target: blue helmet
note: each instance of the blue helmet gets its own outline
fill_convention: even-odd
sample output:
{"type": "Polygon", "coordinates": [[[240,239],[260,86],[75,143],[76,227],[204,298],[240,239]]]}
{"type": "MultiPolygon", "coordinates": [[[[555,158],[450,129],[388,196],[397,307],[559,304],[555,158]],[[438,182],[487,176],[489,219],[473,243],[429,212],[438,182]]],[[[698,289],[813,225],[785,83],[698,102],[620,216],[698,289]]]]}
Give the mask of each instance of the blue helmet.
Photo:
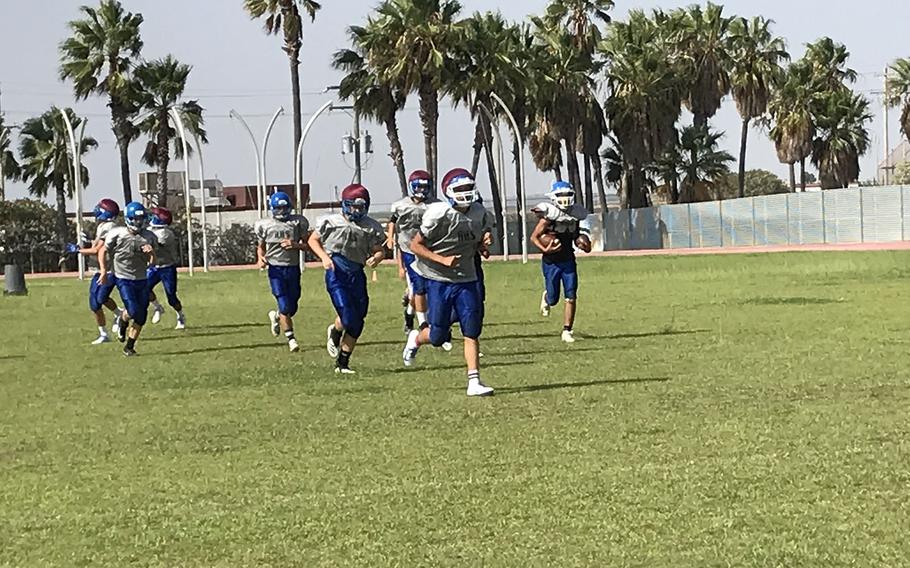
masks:
{"type": "Polygon", "coordinates": [[[126,206],[125,213],[126,226],[133,232],[137,232],[145,228],[148,221],[148,216],[145,208],[140,202],[131,202],[126,206]]]}
{"type": "Polygon", "coordinates": [[[95,207],[93,212],[97,221],[108,221],[117,217],[120,212],[119,205],[114,200],[108,199],[102,199],[95,207]]]}
{"type": "Polygon", "coordinates": [[[291,211],[291,200],[289,195],[284,192],[276,192],[269,197],[269,206],[273,217],[278,220],[286,220],[290,217],[291,211]]]}
{"type": "Polygon", "coordinates": [[[553,182],[551,189],[547,194],[548,199],[561,209],[566,210],[573,206],[575,202],[575,191],[573,187],[569,182],[558,180],[553,182]]]}
{"type": "Polygon", "coordinates": [[[431,177],[429,173],[424,170],[416,170],[409,176],[408,185],[409,196],[414,199],[420,200],[424,200],[429,196],[431,185],[431,177]]]}
{"type": "Polygon", "coordinates": [[[342,192],[341,197],[342,200],[341,205],[343,214],[351,221],[358,221],[366,217],[369,211],[370,201],[369,191],[363,185],[357,184],[348,185],[342,192]]]}

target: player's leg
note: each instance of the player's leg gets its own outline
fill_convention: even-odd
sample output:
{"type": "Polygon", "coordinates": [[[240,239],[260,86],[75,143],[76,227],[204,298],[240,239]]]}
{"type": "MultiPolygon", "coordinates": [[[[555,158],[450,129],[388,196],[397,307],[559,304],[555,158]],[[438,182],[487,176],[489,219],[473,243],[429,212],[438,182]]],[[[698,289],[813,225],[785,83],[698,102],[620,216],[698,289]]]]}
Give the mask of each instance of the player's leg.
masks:
{"type": "Polygon", "coordinates": [[[453,299],[451,292],[452,284],[430,280],[426,280],[426,296],[428,304],[427,320],[428,325],[418,330],[414,330],[409,334],[407,342],[403,352],[403,361],[406,366],[411,366],[417,354],[419,347],[429,344],[439,347],[449,338],[452,321],[453,299]]]}
{"type": "Polygon", "coordinates": [[[338,356],[345,331],[342,319],[342,314],[346,304],[347,297],[343,281],[344,279],[337,268],[325,271],[325,279],[326,289],[334,308],[336,312],[336,316],[332,324],[327,327],[327,341],[326,346],[329,356],[336,360],[338,356]]]}
{"type": "Polygon", "coordinates": [[[281,333],[281,325],[279,315],[281,300],[286,294],[285,285],[282,272],[279,267],[268,265],[268,275],[270,290],[276,302],[277,309],[271,310],[268,313],[270,331],[273,337],[278,337],[281,333]]]}
{"type": "Polygon", "coordinates": [[[369,299],[365,271],[360,271],[349,273],[342,298],[343,305],[339,318],[344,330],[344,335],[341,342],[336,362],[336,373],[353,374],[354,372],[350,367],[350,360],[359,338],[362,334],[365,326],[365,319],[369,306],[369,299]]]}
{"type": "Polygon", "coordinates": [[[577,269],[575,261],[570,261],[563,264],[561,271],[561,278],[565,300],[564,327],[561,337],[562,341],[569,343],[575,343],[573,331],[577,308],[577,298],[578,280],[577,269]]]}
{"type": "Polygon", "coordinates": [[[557,264],[551,263],[542,263],[542,271],[544,279],[544,291],[541,300],[540,308],[541,314],[545,317],[550,316],[550,308],[558,304],[560,295],[559,284],[561,278],[559,269],[557,264]]]}
{"type": "Polygon", "coordinates": [[[466,362],[468,383],[466,392],[468,396],[485,396],[493,394],[493,389],[482,383],[480,376],[480,346],[479,339],[482,332],[483,318],[483,310],[479,287],[476,282],[456,285],[456,290],[454,306],[459,318],[459,323],[464,340],[464,357],[466,362]]]}
{"type": "Polygon", "coordinates": [[[97,338],[91,343],[94,345],[105,343],[110,341],[106,328],[106,318],[103,310],[104,302],[102,288],[98,282],[99,274],[94,274],[91,280],[89,292],[89,305],[90,309],[93,313],[99,334],[97,338]]]}
{"type": "Polygon", "coordinates": [[[278,299],[279,322],[291,352],[299,352],[299,345],[295,336],[293,319],[299,308],[299,300],[301,293],[300,276],[299,267],[290,266],[286,267],[276,267],[280,273],[282,295],[278,299]]]}
{"type": "Polygon", "coordinates": [[[120,341],[125,343],[123,352],[126,357],[135,355],[135,344],[148,317],[149,297],[149,288],[146,280],[126,280],[118,279],[117,285],[124,303],[126,315],[121,317],[120,341]]]}
{"type": "Polygon", "coordinates": [[[177,294],[178,286],[178,275],[176,266],[171,266],[159,270],[161,283],[165,291],[168,303],[177,314],[177,320],[176,329],[180,330],[185,328],[186,322],[182,304],[177,294]]]}
{"type": "Polygon", "coordinates": [[[157,296],[154,291],[157,286],[162,280],[162,273],[160,269],[154,266],[152,266],[147,269],[147,278],[149,290],[149,299],[152,310],[151,324],[158,324],[164,312],[164,308],[158,300],[157,296]]]}

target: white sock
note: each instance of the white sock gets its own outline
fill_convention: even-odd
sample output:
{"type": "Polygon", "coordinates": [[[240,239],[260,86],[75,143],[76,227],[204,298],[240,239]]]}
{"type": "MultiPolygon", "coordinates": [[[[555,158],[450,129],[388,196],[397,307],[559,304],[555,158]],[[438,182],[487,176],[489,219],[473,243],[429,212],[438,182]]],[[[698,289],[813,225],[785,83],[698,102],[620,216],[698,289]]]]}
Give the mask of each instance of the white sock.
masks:
{"type": "Polygon", "coordinates": [[[409,315],[413,315],[415,312],[414,308],[411,304],[408,304],[407,308],[406,306],[406,313],[409,315]]]}
{"type": "Polygon", "coordinates": [[[427,312],[416,311],[418,312],[416,312],[417,321],[419,326],[423,326],[427,321],[427,312]]]}
{"type": "Polygon", "coordinates": [[[99,334],[101,336],[107,336],[107,332],[104,326],[98,326],[99,334]]]}
{"type": "Polygon", "coordinates": [[[474,369],[476,370],[469,370],[467,374],[469,382],[475,381],[479,381],[480,379],[480,375],[479,370],[474,369]]]}

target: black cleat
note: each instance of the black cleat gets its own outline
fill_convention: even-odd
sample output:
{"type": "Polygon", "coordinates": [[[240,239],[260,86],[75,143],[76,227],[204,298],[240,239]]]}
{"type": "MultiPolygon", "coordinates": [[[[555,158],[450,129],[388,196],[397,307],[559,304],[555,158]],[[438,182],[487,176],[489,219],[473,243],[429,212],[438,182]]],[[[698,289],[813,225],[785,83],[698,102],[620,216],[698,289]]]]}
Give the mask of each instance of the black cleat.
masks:
{"type": "Polygon", "coordinates": [[[415,315],[413,314],[409,314],[405,308],[404,317],[404,333],[408,334],[414,329],[415,315]]]}
{"type": "Polygon", "coordinates": [[[123,355],[126,357],[132,357],[137,355],[137,352],[133,349],[128,347],[124,347],[123,351],[123,355]]]}

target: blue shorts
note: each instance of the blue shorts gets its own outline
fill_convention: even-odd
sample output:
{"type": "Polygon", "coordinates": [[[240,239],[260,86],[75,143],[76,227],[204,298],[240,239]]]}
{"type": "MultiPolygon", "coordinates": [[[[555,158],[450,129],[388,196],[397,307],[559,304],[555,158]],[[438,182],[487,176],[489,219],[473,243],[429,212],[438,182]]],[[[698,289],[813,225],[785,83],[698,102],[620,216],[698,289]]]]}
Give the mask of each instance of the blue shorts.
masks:
{"type": "Polygon", "coordinates": [[[451,325],[458,320],[463,337],[475,339],[480,337],[482,331],[483,315],[483,304],[480,294],[480,288],[477,282],[457,283],[439,282],[428,278],[427,282],[428,302],[428,322],[430,326],[430,342],[435,346],[440,346],[451,338],[451,325]]]}
{"type": "Polygon", "coordinates": [[[181,305],[177,293],[177,266],[170,266],[166,267],[149,267],[147,272],[148,284],[151,293],[160,281],[163,286],[168,302],[174,309],[181,305]]]}
{"type": "Polygon", "coordinates": [[[401,252],[403,264],[406,270],[408,285],[411,293],[415,295],[424,295],[427,293],[426,288],[426,278],[417,273],[413,268],[413,265],[416,260],[416,256],[411,253],[401,252]]]}
{"type": "Polygon", "coordinates": [[[145,325],[147,320],[149,300],[149,288],[147,279],[137,280],[130,280],[121,278],[117,278],[116,284],[126,310],[130,318],[138,325],[145,325]]]}
{"type": "Polygon", "coordinates": [[[560,284],[562,287],[564,296],[566,300],[575,300],[577,296],[578,281],[576,262],[573,258],[573,260],[553,263],[542,263],[542,268],[544,277],[547,303],[551,306],[557,305],[560,297],[560,284]]]}
{"type": "Polygon", "coordinates": [[[100,274],[96,273],[92,277],[90,285],[89,298],[89,306],[92,312],[96,312],[102,309],[103,305],[110,297],[116,285],[116,279],[112,274],[108,273],[108,284],[102,286],[98,281],[100,274]]]}
{"type": "Polygon", "coordinates": [[[288,317],[292,317],[297,313],[298,309],[301,292],[301,285],[300,281],[301,275],[299,266],[277,266],[269,265],[268,270],[268,275],[272,294],[276,298],[278,306],[278,310],[280,314],[288,317]]]}
{"type": "Polygon", "coordinates": [[[356,339],[362,335],[369,306],[369,300],[366,276],[362,265],[354,263],[340,255],[332,255],[334,269],[325,271],[325,282],[330,298],[346,334],[356,339]]]}

